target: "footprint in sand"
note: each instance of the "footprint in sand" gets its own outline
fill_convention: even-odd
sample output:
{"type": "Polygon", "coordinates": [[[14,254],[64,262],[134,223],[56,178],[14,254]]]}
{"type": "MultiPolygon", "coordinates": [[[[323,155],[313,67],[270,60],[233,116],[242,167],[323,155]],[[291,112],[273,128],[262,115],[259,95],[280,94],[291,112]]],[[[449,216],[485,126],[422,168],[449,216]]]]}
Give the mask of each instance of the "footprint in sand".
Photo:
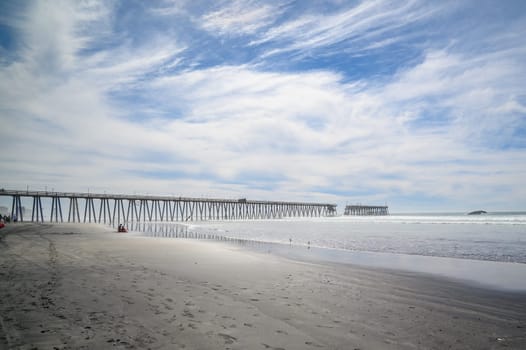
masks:
{"type": "Polygon", "coordinates": [[[227,334],[221,333],[217,334],[224,339],[226,345],[227,344],[233,344],[236,340],[237,342],[237,338],[227,334]]]}
{"type": "MultiPolygon", "coordinates": [[[[321,345],[308,341],[304,343],[307,345],[312,346],[320,348],[322,347],[321,345]]],[[[354,350],[360,350],[356,348],[355,348],[354,350]]]]}
{"type": "Polygon", "coordinates": [[[278,347],[273,347],[267,344],[263,343],[261,344],[266,348],[264,349],[280,350],[285,350],[284,348],[278,347]]]}
{"type": "Polygon", "coordinates": [[[190,318],[194,318],[194,316],[189,310],[185,309],[183,312],[183,316],[190,318]]]}

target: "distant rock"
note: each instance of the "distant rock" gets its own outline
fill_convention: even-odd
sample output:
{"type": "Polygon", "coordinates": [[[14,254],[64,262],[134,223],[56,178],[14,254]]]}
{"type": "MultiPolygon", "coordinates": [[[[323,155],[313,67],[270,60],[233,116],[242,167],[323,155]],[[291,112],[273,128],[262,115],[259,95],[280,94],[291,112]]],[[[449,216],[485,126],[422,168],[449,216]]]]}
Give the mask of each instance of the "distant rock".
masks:
{"type": "Polygon", "coordinates": [[[467,214],[470,215],[477,215],[486,214],[487,212],[483,210],[476,210],[478,211],[473,211],[467,214]]]}

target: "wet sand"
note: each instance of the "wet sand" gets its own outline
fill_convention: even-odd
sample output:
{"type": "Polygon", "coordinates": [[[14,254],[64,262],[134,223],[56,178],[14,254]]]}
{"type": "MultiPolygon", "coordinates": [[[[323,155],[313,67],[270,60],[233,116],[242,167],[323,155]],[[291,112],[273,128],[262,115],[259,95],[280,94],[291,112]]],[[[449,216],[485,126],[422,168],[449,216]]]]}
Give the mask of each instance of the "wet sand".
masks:
{"type": "Polygon", "coordinates": [[[217,242],[141,237],[118,233],[98,225],[11,224],[0,232],[0,348],[43,349],[393,349],[526,349],[526,293],[499,292],[423,275],[344,265],[294,261],[217,242]]]}

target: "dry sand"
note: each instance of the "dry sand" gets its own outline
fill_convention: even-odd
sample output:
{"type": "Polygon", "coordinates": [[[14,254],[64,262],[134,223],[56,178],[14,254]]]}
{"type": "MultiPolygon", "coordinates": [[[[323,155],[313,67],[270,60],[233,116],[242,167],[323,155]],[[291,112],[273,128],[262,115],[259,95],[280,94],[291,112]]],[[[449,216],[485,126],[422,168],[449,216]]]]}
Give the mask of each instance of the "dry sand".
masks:
{"type": "Polygon", "coordinates": [[[411,274],[350,266],[297,262],[216,242],[139,237],[113,232],[108,228],[92,225],[11,224],[0,232],[0,348],[43,349],[336,349],[526,349],[526,295],[485,290],[449,281],[411,274]]]}

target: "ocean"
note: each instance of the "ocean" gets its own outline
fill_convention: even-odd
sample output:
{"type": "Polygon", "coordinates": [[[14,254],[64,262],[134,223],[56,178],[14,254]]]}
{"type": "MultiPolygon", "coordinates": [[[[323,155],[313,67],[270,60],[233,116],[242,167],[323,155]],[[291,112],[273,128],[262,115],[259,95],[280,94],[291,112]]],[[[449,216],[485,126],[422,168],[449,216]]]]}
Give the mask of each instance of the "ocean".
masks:
{"type": "Polygon", "coordinates": [[[207,238],[232,241],[257,249],[275,253],[298,259],[316,259],[370,266],[436,274],[452,278],[467,279],[487,286],[526,291],[526,212],[503,212],[471,216],[456,213],[436,214],[412,214],[381,216],[344,216],[317,218],[288,218],[276,220],[224,221],[214,221],[179,223],[141,223],[130,226],[131,230],[149,236],[164,237],[207,238]]]}

